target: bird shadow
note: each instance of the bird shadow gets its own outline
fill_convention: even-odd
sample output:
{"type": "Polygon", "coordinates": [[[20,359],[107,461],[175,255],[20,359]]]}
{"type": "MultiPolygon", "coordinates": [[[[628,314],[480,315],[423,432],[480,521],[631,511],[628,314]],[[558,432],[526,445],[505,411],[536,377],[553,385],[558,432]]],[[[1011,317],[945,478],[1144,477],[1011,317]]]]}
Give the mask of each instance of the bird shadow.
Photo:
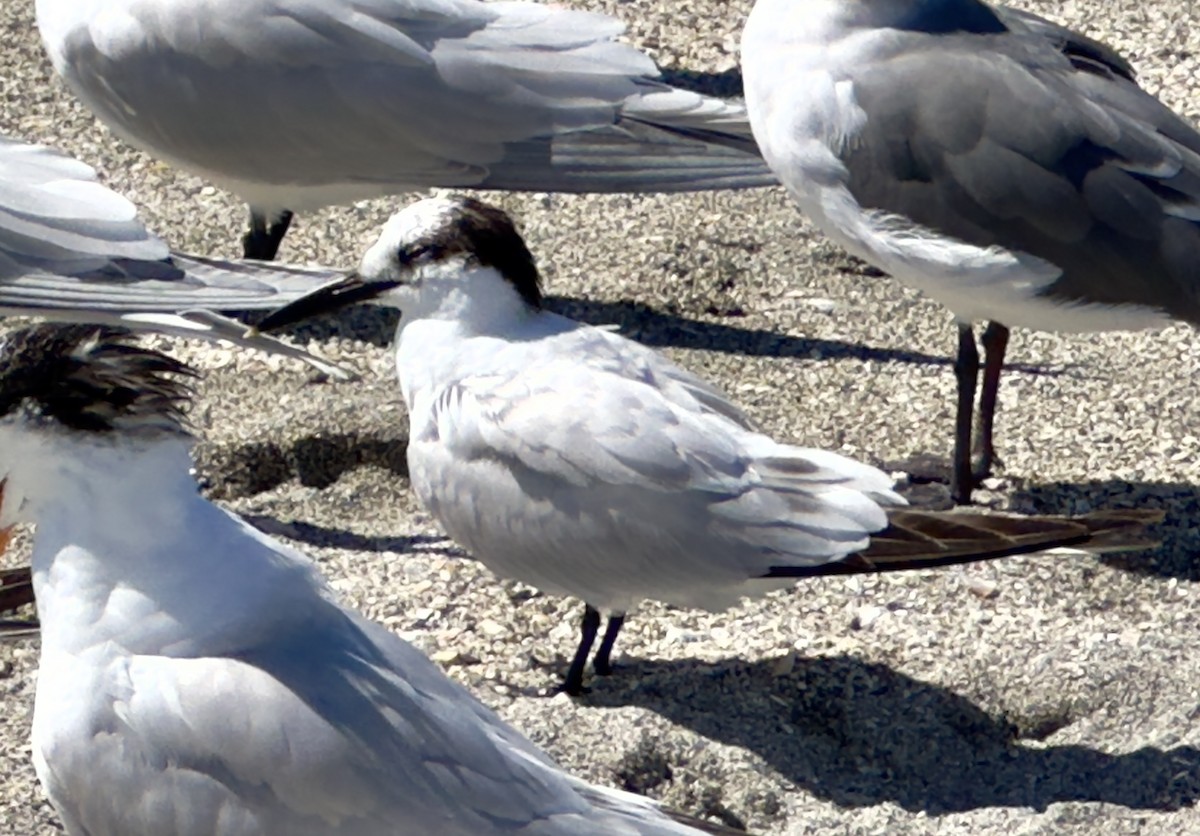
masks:
{"type": "Polygon", "coordinates": [[[797,659],[790,673],[777,675],[778,660],[751,662],[733,658],[713,663],[623,658],[619,675],[594,682],[583,704],[599,707],[640,706],[706,738],[753,751],[781,775],[818,797],[848,808],[894,803],[909,811],[940,815],[988,807],[1027,807],[1042,810],[1058,802],[1085,801],[1115,804],[1134,809],[1171,810],[1193,805],[1200,796],[1200,750],[1186,745],[1165,750],[1148,747],[1117,756],[1079,745],[1046,745],[1039,742],[1072,722],[1064,716],[998,717],[950,690],[906,676],[884,665],[843,656],[797,659]]]}
{"type": "Polygon", "coordinates": [[[720,72],[707,72],[678,67],[660,68],[661,78],[663,82],[674,87],[703,95],[727,99],[744,97],[744,85],[741,67],[735,66],[720,72]]]}
{"type": "Polygon", "coordinates": [[[330,527],[299,520],[286,521],[264,514],[239,514],[243,520],[265,534],[318,547],[328,547],[354,551],[437,555],[456,558],[465,558],[463,551],[441,536],[421,534],[411,535],[365,535],[340,528],[330,527]]]}
{"type": "MultiPolygon", "coordinates": [[[[765,329],[743,327],[683,316],[629,300],[603,301],[549,295],[544,301],[546,310],[596,326],[616,326],[623,335],[649,346],[703,350],[748,356],[793,357],[809,360],[841,359],[929,366],[952,367],[955,358],[913,350],[876,347],[853,341],[792,336],[765,329]]],[[[303,343],[310,341],[323,342],[337,338],[350,339],[382,348],[392,343],[399,315],[394,309],[360,305],[283,328],[281,332],[303,343]]],[[[1073,366],[1046,366],[1023,363],[1012,363],[1005,366],[1006,371],[1025,374],[1057,376],[1072,370],[1073,366]]],[[[243,316],[249,323],[261,319],[261,314],[243,316]]]]}
{"type": "Polygon", "coordinates": [[[208,444],[197,448],[195,466],[200,484],[210,498],[226,500],[250,497],[269,491],[293,479],[307,487],[322,489],[334,484],[345,473],[366,466],[380,467],[403,479],[408,479],[407,437],[378,437],[356,433],[342,433],[303,437],[288,444],[257,442],[232,445],[208,444]]]}
{"type": "Polygon", "coordinates": [[[1139,482],[1120,479],[1032,484],[1014,478],[1014,487],[1009,489],[1012,510],[1020,513],[1041,514],[1082,514],[1097,510],[1126,507],[1157,508],[1164,510],[1164,519],[1148,533],[1161,539],[1161,544],[1155,549],[1101,556],[1100,560],[1107,565],[1137,574],[1200,582],[1200,528],[1197,524],[1197,503],[1200,493],[1196,485],[1182,482],[1139,482]]]}

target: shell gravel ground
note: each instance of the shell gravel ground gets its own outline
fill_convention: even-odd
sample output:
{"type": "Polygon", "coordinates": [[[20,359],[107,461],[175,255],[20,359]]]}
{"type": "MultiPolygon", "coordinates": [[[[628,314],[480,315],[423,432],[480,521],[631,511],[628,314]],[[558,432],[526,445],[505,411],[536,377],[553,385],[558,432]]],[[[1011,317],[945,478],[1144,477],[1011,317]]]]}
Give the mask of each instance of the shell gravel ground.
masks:
{"type": "MultiPolygon", "coordinates": [[[[982,498],[996,508],[1060,513],[1127,504],[1166,508],[1165,543],[1152,553],[1106,562],[1083,558],[1014,559],[987,566],[906,576],[812,582],[718,615],[648,605],[631,618],[618,646],[621,669],[578,703],[553,693],[573,646],[581,605],[496,579],[442,537],[408,492],[403,451],[408,426],[383,342],[391,321],[362,311],[339,325],[319,324],[299,333],[317,348],[365,373],[360,385],[313,384],[305,367],[226,349],[154,338],[207,371],[194,420],[202,434],[196,465],[211,495],[311,553],[347,600],[425,649],[451,674],[580,776],[641,791],[685,810],[743,823],[759,833],[1200,833],[1200,653],[1196,652],[1200,460],[1200,339],[1190,326],[1137,334],[1071,336],[1015,332],[1002,394],[999,442],[1006,469],[982,498]]],[[[948,359],[955,340],[947,312],[853,262],[803,222],[780,190],[673,197],[500,196],[499,202],[519,217],[560,309],[595,322],[614,322],[724,386],[773,435],[879,462],[950,450],[954,380],[948,359]]],[[[31,1],[0,5],[3,131],[58,145],[99,168],[106,182],[141,204],[147,222],[179,248],[209,254],[236,253],[245,211],[234,199],[114,141],[51,77],[36,36],[31,1]]],[[[1133,59],[1145,85],[1195,122],[1200,110],[1200,7],[1186,1],[1072,0],[1021,4],[1110,42],[1133,59]]],[[[574,0],[618,15],[663,65],[710,73],[714,84],[728,88],[749,0],[574,0]]],[[[0,646],[0,832],[32,836],[62,829],[35,782],[28,742],[36,673],[36,640],[0,646]]],[[[402,197],[302,216],[283,248],[289,260],[352,264],[402,197]]],[[[5,560],[26,558],[27,540],[5,560]]]]}

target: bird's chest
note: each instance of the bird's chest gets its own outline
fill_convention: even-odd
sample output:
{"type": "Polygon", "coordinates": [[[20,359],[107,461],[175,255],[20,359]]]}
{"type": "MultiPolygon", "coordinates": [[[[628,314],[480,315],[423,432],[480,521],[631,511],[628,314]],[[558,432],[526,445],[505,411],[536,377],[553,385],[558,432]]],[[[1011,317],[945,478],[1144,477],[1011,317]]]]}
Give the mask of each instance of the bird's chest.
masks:
{"type": "MultiPolygon", "coordinates": [[[[121,706],[127,702],[132,692],[127,666],[116,659],[80,658],[74,655],[42,652],[32,731],[33,760],[39,779],[56,808],[69,820],[97,782],[97,775],[113,769],[124,768],[120,740],[122,736],[121,706]]],[[[88,655],[100,657],[101,653],[94,652],[88,655]]]]}

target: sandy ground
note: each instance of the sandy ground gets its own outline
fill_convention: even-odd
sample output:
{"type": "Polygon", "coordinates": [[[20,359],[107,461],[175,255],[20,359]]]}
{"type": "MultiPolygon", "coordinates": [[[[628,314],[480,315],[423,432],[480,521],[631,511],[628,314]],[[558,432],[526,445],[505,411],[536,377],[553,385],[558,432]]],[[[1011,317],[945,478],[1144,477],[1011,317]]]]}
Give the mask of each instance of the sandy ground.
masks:
{"type": "MultiPolygon", "coordinates": [[[[1200,833],[1200,654],[1196,653],[1200,459],[1199,340],[1190,327],[1111,337],[1015,333],[1003,392],[998,445],[1007,468],[982,499],[997,508],[1056,513],[1132,505],[1166,509],[1161,549],[1121,561],[1017,558],[988,566],[897,577],[812,582],[717,615],[647,606],[631,618],[618,646],[621,670],[577,703],[552,693],[573,647],[580,605],[495,579],[439,534],[408,492],[404,459],[407,423],[382,342],[390,331],[380,316],[361,314],[303,332],[322,351],[363,371],[360,385],[313,384],[305,367],[208,346],[170,344],[208,372],[194,417],[202,432],[197,466],[212,496],[312,553],[346,599],[428,651],[454,676],[579,775],[644,792],[685,810],[743,824],[758,833],[1200,833]],[[994,584],[990,598],[971,592],[994,584]]],[[[954,379],[948,362],[954,335],[947,312],[852,262],[801,220],[780,190],[667,198],[504,196],[499,201],[519,216],[559,308],[594,322],[613,322],[723,385],[775,436],[880,462],[949,449],[954,379]]],[[[181,250],[235,254],[244,212],[234,199],[115,142],[51,77],[32,23],[32,1],[10,0],[0,8],[5,47],[0,56],[0,130],[65,148],[100,169],[106,182],[143,206],[145,220],[181,250]]],[[[1023,4],[1116,45],[1134,60],[1144,84],[1194,121],[1200,106],[1200,7],[1184,1],[1071,0],[1023,4]]],[[[718,73],[731,68],[749,0],[574,0],[618,14],[663,65],[718,73]]],[[[28,742],[36,675],[37,642],[0,646],[0,833],[51,834],[62,828],[35,783],[28,742]]],[[[401,197],[302,217],[284,247],[288,260],[352,264],[401,197]]]]}

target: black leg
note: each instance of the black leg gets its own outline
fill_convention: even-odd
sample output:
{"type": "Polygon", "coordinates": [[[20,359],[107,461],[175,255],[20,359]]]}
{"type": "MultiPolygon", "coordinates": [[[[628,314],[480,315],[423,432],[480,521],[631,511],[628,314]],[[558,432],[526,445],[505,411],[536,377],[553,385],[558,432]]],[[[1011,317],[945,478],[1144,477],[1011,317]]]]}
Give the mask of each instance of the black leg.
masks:
{"type": "Polygon", "coordinates": [[[625,614],[610,616],[606,629],[599,648],[593,660],[593,668],[596,674],[606,676],[612,673],[611,654],[614,645],[625,619],[625,614]]]}
{"type": "Polygon", "coordinates": [[[243,237],[243,258],[267,261],[274,260],[293,218],[293,212],[285,210],[274,223],[268,223],[266,216],[252,210],[249,230],[243,237]]]}
{"type": "Polygon", "coordinates": [[[975,440],[976,463],[973,472],[976,483],[991,475],[993,464],[999,461],[995,455],[993,439],[994,416],[998,401],[998,391],[1010,330],[1005,326],[996,322],[990,322],[981,337],[985,352],[985,360],[982,389],[980,397],[980,413],[979,432],[975,440]]]}
{"type": "Polygon", "coordinates": [[[564,689],[570,696],[579,696],[583,691],[583,675],[591,648],[598,632],[601,618],[599,611],[589,605],[585,605],[585,610],[581,626],[581,635],[580,642],[564,683],[564,689]]]}
{"type": "Polygon", "coordinates": [[[956,504],[969,504],[973,485],[973,475],[971,453],[974,402],[978,379],[979,357],[972,325],[960,325],[958,352],[955,368],[958,385],[955,443],[952,465],[951,496],[956,504]]]}

